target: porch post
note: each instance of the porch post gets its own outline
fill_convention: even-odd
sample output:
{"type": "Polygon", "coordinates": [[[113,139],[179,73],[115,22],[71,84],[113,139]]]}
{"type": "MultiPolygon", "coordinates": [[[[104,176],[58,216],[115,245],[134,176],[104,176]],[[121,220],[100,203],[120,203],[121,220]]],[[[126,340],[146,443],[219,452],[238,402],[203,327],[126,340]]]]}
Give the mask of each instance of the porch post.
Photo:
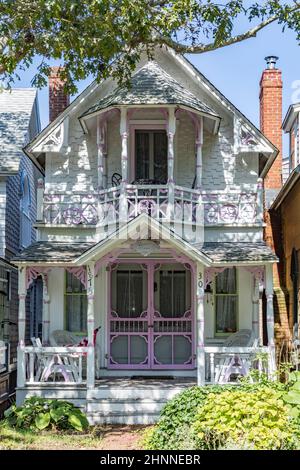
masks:
{"type": "Polygon", "coordinates": [[[43,287],[43,310],[42,315],[43,319],[42,336],[42,344],[45,345],[49,345],[49,341],[50,319],[50,300],[48,286],[48,274],[47,273],[43,274],[42,273],[43,287]]]}
{"type": "Polygon", "coordinates": [[[121,145],[121,166],[122,178],[122,182],[126,184],[128,183],[128,140],[127,117],[127,108],[125,107],[121,108],[120,123],[121,145]]]}
{"type": "Polygon", "coordinates": [[[196,306],[197,328],[197,383],[199,387],[205,384],[205,360],[204,337],[204,269],[202,264],[197,263],[196,278],[196,306]]]}
{"type": "Polygon", "coordinates": [[[176,125],[175,108],[169,108],[168,113],[168,206],[169,204],[168,212],[169,218],[173,220],[174,212],[174,154],[174,138],[176,129],[176,125]]]}
{"type": "Polygon", "coordinates": [[[25,345],[25,337],[26,315],[26,267],[19,267],[18,282],[19,310],[18,313],[18,333],[19,337],[18,344],[18,351],[17,356],[18,360],[17,377],[17,387],[24,387],[25,383],[26,376],[25,355],[24,349],[25,345]]]}
{"type": "Polygon", "coordinates": [[[121,145],[122,150],[121,151],[121,167],[122,177],[120,199],[120,205],[119,216],[121,222],[126,223],[127,221],[127,205],[126,186],[128,182],[128,140],[127,117],[127,108],[122,106],[121,110],[120,123],[121,145]]]}
{"type": "Polygon", "coordinates": [[[265,269],[266,273],[266,288],[267,310],[266,314],[267,318],[267,332],[269,352],[270,357],[269,358],[269,374],[273,374],[276,368],[275,355],[274,332],[274,315],[273,298],[274,294],[273,289],[273,264],[268,264],[265,269]]]}
{"type": "Polygon", "coordinates": [[[253,276],[253,283],[252,304],[252,331],[254,332],[255,338],[255,339],[259,339],[259,282],[258,278],[254,275],[253,276]]]}
{"type": "Polygon", "coordinates": [[[87,298],[88,302],[87,309],[87,320],[88,342],[87,365],[87,388],[94,388],[95,382],[95,358],[94,335],[94,273],[94,262],[92,262],[87,264],[86,268],[87,270],[87,298]]]}
{"type": "Polygon", "coordinates": [[[198,125],[196,127],[196,134],[197,132],[196,139],[196,188],[200,190],[202,183],[202,157],[203,135],[203,117],[200,117],[198,121],[198,125]]]}
{"type": "Polygon", "coordinates": [[[97,138],[98,160],[98,189],[103,189],[104,185],[104,152],[105,140],[104,123],[98,115],[97,120],[97,138]]]}

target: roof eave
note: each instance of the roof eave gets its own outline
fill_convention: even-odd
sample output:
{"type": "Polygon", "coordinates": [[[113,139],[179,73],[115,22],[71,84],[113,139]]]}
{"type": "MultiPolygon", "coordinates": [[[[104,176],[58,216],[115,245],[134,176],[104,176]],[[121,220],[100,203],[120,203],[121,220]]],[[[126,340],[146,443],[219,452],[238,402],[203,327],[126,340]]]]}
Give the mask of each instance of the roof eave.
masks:
{"type": "Polygon", "coordinates": [[[299,179],[300,177],[300,165],[298,165],[291,174],[281,189],[273,202],[270,207],[270,210],[277,210],[284,201],[285,199],[288,195],[299,179]]]}

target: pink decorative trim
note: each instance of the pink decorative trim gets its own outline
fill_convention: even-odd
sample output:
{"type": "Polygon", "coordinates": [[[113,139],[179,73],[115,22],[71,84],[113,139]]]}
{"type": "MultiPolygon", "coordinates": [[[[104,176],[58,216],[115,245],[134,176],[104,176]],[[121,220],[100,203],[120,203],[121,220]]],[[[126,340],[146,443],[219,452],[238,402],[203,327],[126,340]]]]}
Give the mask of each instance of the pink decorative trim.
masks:
{"type": "Polygon", "coordinates": [[[18,298],[20,299],[18,300],[25,300],[26,298],[26,294],[19,294],[18,298]]]}
{"type": "Polygon", "coordinates": [[[50,300],[43,300],[43,303],[46,304],[50,304],[50,300]]]}
{"type": "Polygon", "coordinates": [[[265,270],[264,266],[258,266],[254,267],[250,266],[243,266],[243,269],[251,273],[255,280],[257,280],[260,284],[264,286],[265,284],[265,270]]]}
{"type": "Polygon", "coordinates": [[[46,275],[51,271],[51,268],[45,267],[35,266],[31,266],[26,268],[26,289],[28,289],[33,281],[33,280],[37,279],[38,276],[43,274],[46,275]]]}
{"type": "Polygon", "coordinates": [[[86,268],[83,266],[79,266],[81,267],[66,267],[66,270],[70,273],[74,275],[83,285],[86,289],[87,287],[87,277],[86,268]]]}
{"type": "Polygon", "coordinates": [[[204,282],[204,288],[206,288],[214,279],[217,274],[221,273],[229,267],[225,266],[223,267],[214,267],[205,269],[204,282]]]}
{"type": "Polygon", "coordinates": [[[93,294],[89,294],[87,297],[88,300],[94,300],[95,299],[95,295],[93,294]]]}

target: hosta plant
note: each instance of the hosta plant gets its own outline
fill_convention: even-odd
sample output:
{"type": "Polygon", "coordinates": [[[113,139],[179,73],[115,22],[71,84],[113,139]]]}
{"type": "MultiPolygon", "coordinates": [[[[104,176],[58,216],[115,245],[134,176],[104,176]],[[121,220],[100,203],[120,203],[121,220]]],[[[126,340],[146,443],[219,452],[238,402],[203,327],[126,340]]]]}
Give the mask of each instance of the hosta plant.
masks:
{"type": "Polygon", "coordinates": [[[197,437],[197,448],[214,449],[226,448],[229,443],[235,443],[240,449],[272,450],[281,449],[293,449],[298,447],[297,427],[289,415],[288,410],[282,398],[282,393],[268,387],[262,387],[252,391],[239,388],[221,393],[211,393],[202,407],[199,407],[193,427],[197,437]]]}
{"type": "Polygon", "coordinates": [[[54,399],[46,399],[34,396],[25,400],[22,406],[19,407],[14,405],[5,412],[5,417],[8,424],[13,427],[20,428],[26,428],[40,430],[53,428],[63,430],[72,429],[78,431],[83,431],[88,428],[89,424],[87,419],[83,412],[72,404],[66,401],[61,401],[54,399]]]}
{"type": "Polygon", "coordinates": [[[283,400],[287,405],[290,416],[295,419],[299,426],[300,426],[300,371],[290,373],[289,378],[288,389],[287,393],[283,394],[283,400]]]}

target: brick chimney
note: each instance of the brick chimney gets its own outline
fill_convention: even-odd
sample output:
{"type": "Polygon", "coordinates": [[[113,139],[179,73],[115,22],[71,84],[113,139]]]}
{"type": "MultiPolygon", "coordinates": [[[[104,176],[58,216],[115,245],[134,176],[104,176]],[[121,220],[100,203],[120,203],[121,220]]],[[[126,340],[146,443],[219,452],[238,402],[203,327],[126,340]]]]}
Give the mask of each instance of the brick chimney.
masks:
{"type": "Polygon", "coordinates": [[[273,265],[273,276],[274,294],[273,298],[275,327],[275,341],[278,347],[281,343],[282,339],[289,337],[288,314],[288,297],[286,288],[284,284],[284,256],[282,238],[282,227],[281,214],[273,211],[268,210],[272,201],[280,190],[282,186],[282,77],[282,73],[276,67],[278,57],[274,56],[269,56],[265,58],[267,65],[265,70],[263,71],[260,83],[260,127],[263,134],[278,148],[279,152],[276,158],[264,180],[264,203],[265,207],[264,214],[265,227],[264,232],[264,239],[269,246],[274,250],[280,261],[280,262],[273,265]]]}
{"type": "Polygon", "coordinates": [[[69,96],[64,89],[65,81],[60,76],[60,72],[64,68],[56,66],[52,66],[49,78],[49,121],[51,122],[68,106],[70,101],[69,96]]]}
{"type": "Polygon", "coordinates": [[[273,199],[282,186],[282,99],[282,76],[281,71],[276,68],[278,57],[274,56],[269,56],[265,58],[267,65],[265,70],[263,71],[260,83],[260,128],[262,132],[278,149],[279,153],[268,173],[264,181],[264,185],[266,193],[266,203],[273,199]]]}

